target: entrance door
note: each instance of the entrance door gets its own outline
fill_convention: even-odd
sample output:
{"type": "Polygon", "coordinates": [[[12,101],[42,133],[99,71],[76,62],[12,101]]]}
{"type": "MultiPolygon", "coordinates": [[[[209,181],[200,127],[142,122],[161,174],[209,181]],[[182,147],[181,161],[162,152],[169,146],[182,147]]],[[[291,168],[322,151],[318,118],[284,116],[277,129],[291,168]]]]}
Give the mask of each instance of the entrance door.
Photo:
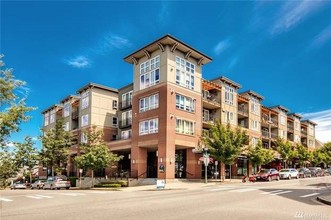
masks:
{"type": "Polygon", "coordinates": [[[176,150],[175,153],[175,178],[186,178],[186,149],[182,150],[176,150]]]}
{"type": "Polygon", "coordinates": [[[148,152],[147,155],[147,178],[157,178],[157,161],[156,152],[148,152]]]}

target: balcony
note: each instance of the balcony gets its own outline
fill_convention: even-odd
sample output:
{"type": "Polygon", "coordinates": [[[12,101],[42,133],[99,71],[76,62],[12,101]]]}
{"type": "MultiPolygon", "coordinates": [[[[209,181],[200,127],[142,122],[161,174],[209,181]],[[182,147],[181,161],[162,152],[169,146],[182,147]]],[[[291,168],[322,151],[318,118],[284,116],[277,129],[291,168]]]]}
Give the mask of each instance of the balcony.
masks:
{"type": "Polygon", "coordinates": [[[303,136],[307,136],[307,130],[303,129],[301,129],[301,135],[303,136]]]}
{"type": "Polygon", "coordinates": [[[120,102],[120,109],[122,110],[132,107],[132,100],[125,100],[127,101],[120,102]]]}
{"type": "Polygon", "coordinates": [[[287,130],[293,133],[294,129],[294,128],[293,124],[287,124],[287,130]]]}
{"type": "Polygon", "coordinates": [[[123,120],[120,120],[120,122],[119,126],[121,129],[124,128],[130,127],[132,124],[132,118],[127,118],[123,120]]]}
{"type": "Polygon", "coordinates": [[[205,114],[204,112],[203,117],[203,123],[214,124],[215,120],[215,118],[213,114],[205,114]]]}
{"type": "Polygon", "coordinates": [[[220,101],[217,100],[217,95],[209,93],[208,91],[204,91],[203,93],[202,91],[203,106],[209,109],[215,109],[220,108],[221,104],[220,106],[220,101]]]}
{"type": "Polygon", "coordinates": [[[272,121],[271,126],[274,127],[278,127],[278,119],[276,118],[272,118],[271,116],[271,123],[272,121]]]}
{"type": "Polygon", "coordinates": [[[240,115],[248,117],[249,111],[248,110],[248,106],[246,105],[241,104],[239,105],[238,106],[238,114],[240,114],[240,115]]]}
{"type": "Polygon", "coordinates": [[[246,129],[250,128],[248,126],[248,119],[244,120],[246,119],[242,120],[238,119],[238,126],[242,127],[243,128],[248,128],[246,129]]]}

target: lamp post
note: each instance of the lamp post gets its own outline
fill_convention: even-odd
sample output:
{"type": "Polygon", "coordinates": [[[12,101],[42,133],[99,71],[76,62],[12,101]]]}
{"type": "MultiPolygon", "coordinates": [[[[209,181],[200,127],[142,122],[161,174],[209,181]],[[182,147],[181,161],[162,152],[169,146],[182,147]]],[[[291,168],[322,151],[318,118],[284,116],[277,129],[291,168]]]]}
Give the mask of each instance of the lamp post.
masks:
{"type": "Polygon", "coordinates": [[[203,154],[205,169],[205,183],[207,183],[207,169],[209,162],[209,155],[207,151],[208,151],[208,148],[204,147],[203,148],[203,154]]]}

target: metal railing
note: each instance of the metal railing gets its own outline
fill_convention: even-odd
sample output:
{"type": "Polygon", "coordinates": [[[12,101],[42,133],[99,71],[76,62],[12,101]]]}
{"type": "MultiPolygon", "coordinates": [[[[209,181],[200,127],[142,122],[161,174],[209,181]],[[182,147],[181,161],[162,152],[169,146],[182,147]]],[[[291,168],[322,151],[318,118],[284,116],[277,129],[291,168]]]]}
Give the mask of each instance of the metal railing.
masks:
{"type": "Polygon", "coordinates": [[[127,118],[123,120],[120,120],[119,127],[122,128],[128,127],[132,125],[132,118],[127,118]]]}
{"type": "Polygon", "coordinates": [[[238,108],[238,113],[240,113],[244,115],[248,115],[248,106],[246,105],[239,105],[238,108]]]}
{"type": "Polygon", "coordinates": [[[120,102],[120,106],[119,104],[121,110],[124,109],[132,107],[132,100],[125,100],[127,101],[122,102],[124,101],[120,102]]]}
{"type": "Polygon", "coordinates": [[[262,136],[265,137],[269,138],[270,137],[270,133],[267,131],[262,131],[262,136]]]}

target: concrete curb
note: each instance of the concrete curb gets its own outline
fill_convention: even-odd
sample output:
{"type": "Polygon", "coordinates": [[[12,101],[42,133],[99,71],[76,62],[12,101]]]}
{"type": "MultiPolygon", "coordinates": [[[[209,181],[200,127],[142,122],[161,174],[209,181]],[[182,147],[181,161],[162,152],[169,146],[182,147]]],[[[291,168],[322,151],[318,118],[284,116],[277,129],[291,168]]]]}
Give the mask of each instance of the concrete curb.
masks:
{"type": "Polygon", "coordinates": [[[321,196],[317,197],[317,199],[318,201],[331,206],[331,195],[329,196],[321,196]]]}

